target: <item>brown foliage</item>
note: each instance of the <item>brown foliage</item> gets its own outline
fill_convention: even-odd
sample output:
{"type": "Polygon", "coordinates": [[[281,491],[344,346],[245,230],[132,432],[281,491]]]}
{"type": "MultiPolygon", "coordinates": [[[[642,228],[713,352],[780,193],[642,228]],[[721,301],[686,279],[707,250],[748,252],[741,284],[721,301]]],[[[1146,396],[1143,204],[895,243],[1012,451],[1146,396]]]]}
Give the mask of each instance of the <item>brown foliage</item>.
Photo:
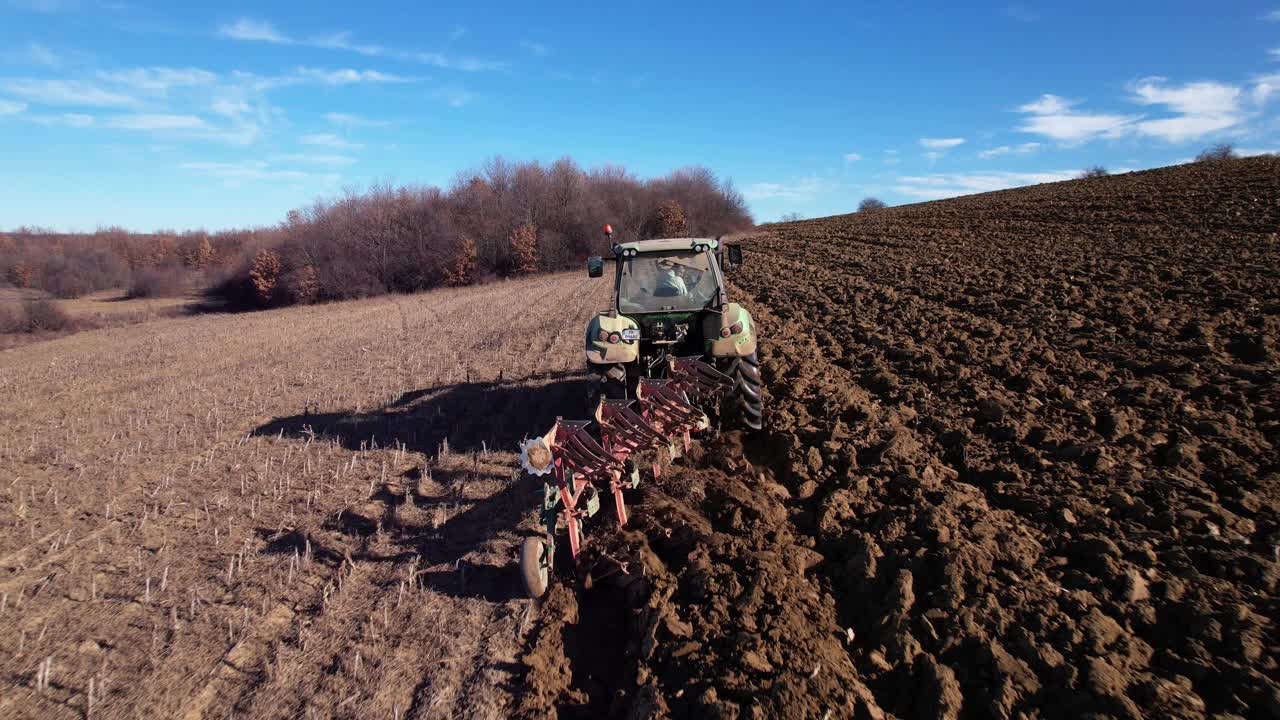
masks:
{"type": "Polygon", "coordinates": [[[283,286],[290,302],[300,304],[309,304],[315,302],[319,294],[320,287],[318,274],[315,268],[309,264],[287,272],[283,280],[283,286]]]}
{"type": "Polygon", "coordinates": [[[515,274],[526,274],[538,271],[537,234],[537,227],[530,223],[524,223],[513,229],[508,238],[510,247],[512,270],[515,274]]]}
{"type": "Polygon", "coordinates": [[[476,278],[476,268],[477,248],[475,242],[469,238],[463,238],[459,244],[446,275],[446,283],[455,286],[467,285],[473,283],[476,278]]]}
{"type": "Polygon", "coordinates": [[[664,200],[657,205],[648,225],[647,237],[659,238],[683,237],[688,235],[688,228],[685,212],[680,203],[674,200],[664,200]]]}
{"type": "Polygon", "coordinates": [[[261,249],[255,256],[249,277],[260,304],[269,304],[273,298],[282,267],[279,256],[273,251],[266,249],[261,249]]]}
{"type": "Polygon", "coordinates": [[[33,274],[32,268],[24,263],[16,263],[10,267],[6,274],[6,279],[14,286],[20,288],[28,288],[32,286],[33,274]]]}

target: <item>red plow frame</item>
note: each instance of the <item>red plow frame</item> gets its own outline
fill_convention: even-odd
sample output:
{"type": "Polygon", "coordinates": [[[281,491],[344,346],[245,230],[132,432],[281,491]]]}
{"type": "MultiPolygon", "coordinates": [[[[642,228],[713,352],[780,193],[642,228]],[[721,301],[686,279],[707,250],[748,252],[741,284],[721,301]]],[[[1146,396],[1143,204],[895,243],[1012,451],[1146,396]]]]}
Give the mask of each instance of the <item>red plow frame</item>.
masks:
{"type": "Polygon", "coordinates": [[[714,401],[734,384],[732,379],[700,359],[669,357],[666,379],[639,378],[634,399],[602,400],[592,420],[569,421],[559,418],[548,432],[521,444],[521,463],[527,473],[545,477],[543,516],[547,539],[529,538],[521,552],[522,572],[531,595],[540,596],[548,583],[556,528],[562,521],[568,532],[571,554],[577,565],[583,541],[582,528],[584,519],[595,514],[599,507],[599,491],[607,488],[613,497],[615,514],[620,526],[629,522],[623,491],[639,486],[641,464],[648,465],[655,480],[661,477],[664,458],[676,458],[688,450],[692,434],[710,428],[710,417],[695,405],[693,401],[714,401]],[[543,547],[529,548],[530,541],[543,547]]]}

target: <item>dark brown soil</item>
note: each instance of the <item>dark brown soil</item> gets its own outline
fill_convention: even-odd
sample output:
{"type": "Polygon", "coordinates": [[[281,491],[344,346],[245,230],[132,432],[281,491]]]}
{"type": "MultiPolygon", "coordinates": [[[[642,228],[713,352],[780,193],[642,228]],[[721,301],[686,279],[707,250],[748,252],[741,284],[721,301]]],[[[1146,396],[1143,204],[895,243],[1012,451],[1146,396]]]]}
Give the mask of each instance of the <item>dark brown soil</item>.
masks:
{"type": "Polygon", "coordinates": [[[636,610],[619,601],[615,611],[629,629],[622,681],[601,691],[570,687],[584,656],[544,637],[566,633],[583,598],[557,590],[524,658],[543,704],[524,708],[540,716],[581,706],[620,717],[1280,717],[1278,580],[1280,576],[1280,396],[1276,386],[1280,316],[1280,159],[1254,158],[1064,183],[770,227],[746,245],[748,265],[733,278],[763,328],[762,353],[769,395],[764,433],[709,440],[702,457],[638,496],[632,531],[590,537],[644,565],[648,594],[636,610]]]}

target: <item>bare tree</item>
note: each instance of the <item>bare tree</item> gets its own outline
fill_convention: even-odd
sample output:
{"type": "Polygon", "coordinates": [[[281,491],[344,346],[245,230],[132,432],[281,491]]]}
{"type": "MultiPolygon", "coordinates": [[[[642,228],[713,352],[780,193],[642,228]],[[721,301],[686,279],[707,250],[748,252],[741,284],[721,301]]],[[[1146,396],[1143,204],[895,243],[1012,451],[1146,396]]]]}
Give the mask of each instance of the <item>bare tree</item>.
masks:
{"type": "Polygon", "coordinates": [[[1230,144],[1222,143],[1204,150],[1196,156],[1196,162],[1203,162],[1220,161],[1234,159],[1238,157],[1233,146],[1230,144]]]}
{"type": "Polygon", "coordinates": [[[858,207],[858,212],[868,211],[882,209],[888,207],[886,203],[874,197],[867,197],[862,200],[858,207]]]}
{"type": "Polygon", "coordinates": [[[799,221],[805,219],[800,213],[794,212],[784,214],[780,217],[779,222],[786,223],[799,221]]]}
{"type": "Polygon", "coordinates": [[[1088,179],[1104,177],[1108,176],[1110,173],[1105,167],[1098,165],[1094,165],[1083,170],[1077,177],[1077,179],[1088,179]]]}

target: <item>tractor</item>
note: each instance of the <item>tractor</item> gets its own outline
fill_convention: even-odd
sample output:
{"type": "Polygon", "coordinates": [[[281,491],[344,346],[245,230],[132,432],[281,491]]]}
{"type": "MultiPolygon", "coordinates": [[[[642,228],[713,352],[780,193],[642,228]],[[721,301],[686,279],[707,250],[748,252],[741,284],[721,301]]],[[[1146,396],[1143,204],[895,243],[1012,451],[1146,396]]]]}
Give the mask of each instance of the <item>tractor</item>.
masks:
{"type": "MultiPolygon", "coordinates": [[[[750,430],[762,429],[762,387],[755,327],[749,311],[728,299],[721,268],[742,264],[741,246],[707,238],[669,238],[611,244],[614,265],[614,290],[610,308],[590,319],[585,336],[586,359],[592,378],[586,407],[588,420],[557,420],[549,431],[520,443],[522,471],[543,478],[539,522],[545,532],[524,539],[520,552],[520,570],[526,590],[535,599],[548,590],[559,529],[567,531],[569,548],[580,578],[589,586],[592,573],[580,558],[586,521],[600,510],[602,492],[611,493],[617,522],[625,527],[628,520],[624,491],[638,487],[642,473],[655,482],[663,476],[663,465],[689,450],[692,436],[712,429],[711,409],[721,421],[730,420],[750,430]]],[[[588,276],[598,278],[604,275],[604,257],[588,258],[588,276]]],[[[630,576],[625,563],[604,571],[606,575],[630,576]]]]}
{"type": "MultiPolygon", "coordinates": [[[[611,307],[590,320],[585,339],[587,364],[594,377],[587,404],[593,413],[601,398],[615,399],[634,398],[639,378],[666,377],[669,371],[669,358],[699,358],[733,380],[724,404],[742,425],[753,430],[761,429],[762,403],[756,329],[749,311],[728,299],[722,268],[742,264],[742,246],[708,238],[667,238],[613,244],[614,286],[611,307]]],[[[605,258],[593,257],[588,260],[588,276],[595,278],[604,275],[605,258]]]]}

